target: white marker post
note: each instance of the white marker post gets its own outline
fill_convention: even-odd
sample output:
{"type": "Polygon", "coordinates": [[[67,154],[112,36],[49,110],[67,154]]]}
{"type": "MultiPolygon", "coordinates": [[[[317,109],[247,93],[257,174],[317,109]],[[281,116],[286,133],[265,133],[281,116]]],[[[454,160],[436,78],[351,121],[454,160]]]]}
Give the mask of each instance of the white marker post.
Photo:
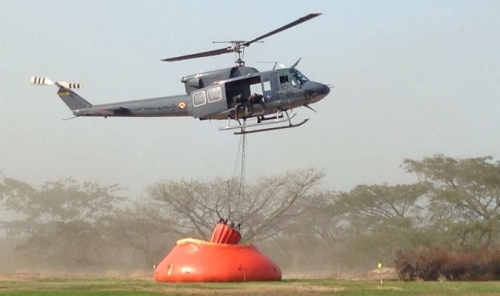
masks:
{"type": "MultiPolygon", "coordinates": [[[[383,264],[379,262],[378,264],[378,268],[381,272],[382,265],[383,264]]],[[[380,284],[383,284],[382,274],[380,271],[380,284]]]]}

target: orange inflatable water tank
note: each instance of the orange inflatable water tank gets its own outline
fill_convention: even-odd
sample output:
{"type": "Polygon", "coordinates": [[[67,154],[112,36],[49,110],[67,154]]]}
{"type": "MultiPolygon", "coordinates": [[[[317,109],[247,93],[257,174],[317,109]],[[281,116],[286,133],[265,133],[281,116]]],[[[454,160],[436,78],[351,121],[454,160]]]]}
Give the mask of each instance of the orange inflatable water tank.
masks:
{"type": "Polygon", "coordinates": [[[234,282],[257,281],[277,281],[281,280],[281,271],[277,265],[266,256],[258,251],[253,245],[240,245],[215,243],[193,239],[178,240],[176,245],[173,249],[161,262],[155,270],[154,277],[156,281],[165,282],[234,282]]]}

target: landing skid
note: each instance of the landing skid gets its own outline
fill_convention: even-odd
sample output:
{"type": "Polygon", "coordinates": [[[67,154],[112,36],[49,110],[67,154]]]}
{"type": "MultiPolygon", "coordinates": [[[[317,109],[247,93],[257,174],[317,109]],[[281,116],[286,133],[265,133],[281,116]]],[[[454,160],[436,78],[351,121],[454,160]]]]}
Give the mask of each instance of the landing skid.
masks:
{"type": "Polygon", "coordinates": [[[297,124],[292,124],[291,119],[297,115],[295,114],[289,116],[285,110],[286,117],[282,112],[278,112],[275,117],[267,118],[263,117],[259,118],[256,123],[246,124],[244,119],[242,125],[240,119],[236,119],[239,125],[230,126],[230,119],[228,119],[228,123],[226,127],[219,128],[219,130],[223,130],[240,129],[240,131],[233,133],[236,135],[261,132],[275,130],[291,128],[298,127],[305,123],[310,119],[306,119],[301,122],[297,124]],[[258,127],[266,125],[272,125],[277,124],[286,122],[290,123],[286,126],[279,126],[267,128],[258,129],[250,130],[246,130],[247,128],[258,127]]]}
{"type": "Polygon", "coordinates": [[[286,126],[273,127],[261,129],[252,130],[248,131],[243,129],[240,130],[242,131],[236,132],[233,134],[238,135],[253,133],[269,131],[276,130],[292,128],[295,128],[300,126],[306,123],[309,119],[304,119],[303,121],[297,124],[290,124],[286,126]]]}

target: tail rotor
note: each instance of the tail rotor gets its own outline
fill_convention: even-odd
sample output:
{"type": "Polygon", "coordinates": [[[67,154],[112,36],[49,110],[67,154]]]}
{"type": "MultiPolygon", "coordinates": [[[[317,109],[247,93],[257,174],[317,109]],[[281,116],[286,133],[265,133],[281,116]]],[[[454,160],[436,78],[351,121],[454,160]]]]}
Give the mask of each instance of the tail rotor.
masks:
{"type": "Polygon", "coordinates": [[[79,89],[83,87],[83,83],[76,83],[61,81],[53,81],[48,78],[44,77],[35,76],[30,79],[31,84],[38,85],[51,85],[51,86],[55,85],[61,87],[73,89],[79,89]]]}

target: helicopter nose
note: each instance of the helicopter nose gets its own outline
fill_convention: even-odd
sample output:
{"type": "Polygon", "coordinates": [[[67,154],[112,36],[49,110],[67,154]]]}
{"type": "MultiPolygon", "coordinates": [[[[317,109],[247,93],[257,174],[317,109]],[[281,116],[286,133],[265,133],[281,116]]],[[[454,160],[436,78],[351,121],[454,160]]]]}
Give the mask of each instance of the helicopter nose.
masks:
{"type": "Polygon", "coordinates": [[[308,104],[317,102],[321,100],[328,95],[330,91],[330,87],[324,84],[316,82],[309,81],[306,85],[304,92],[305,98],[308,104]]]}
{"type": "Polygon", "coordinates": [[[320,83],[316,83],[318,82],[314,83],[313,91],[315,94],[312,99],[311,102],[311,103],[320,101],[328,95],[330,91],[330,89],[327,85],[320,83]]]}
{"type": "Polygon", "coordinates": [[[311,88],[313,93],[315,93],[320,99],[325,97],[325,96],[329,94],[330,90],[330,88],[326,85],[321,83],[315,82],[313,83],[311,88]]]}
{"type": "Polygon", "coordinates": [[[330,91],[330,87],[326,86],[328,85],[320,84],[320,86],[318,88],[317,92],[322,95],[328,95],[330,91]]]}

